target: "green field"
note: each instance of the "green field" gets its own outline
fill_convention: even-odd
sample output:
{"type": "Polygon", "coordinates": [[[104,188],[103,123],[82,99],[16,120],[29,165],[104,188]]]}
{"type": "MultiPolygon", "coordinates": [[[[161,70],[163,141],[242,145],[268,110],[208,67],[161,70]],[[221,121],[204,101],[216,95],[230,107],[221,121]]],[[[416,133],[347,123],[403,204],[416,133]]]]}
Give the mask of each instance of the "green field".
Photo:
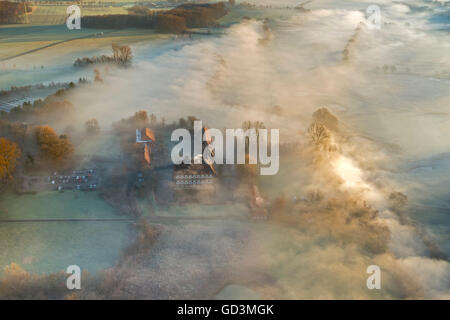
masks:
{"type": "MultiPolygon", "coordinates": [[[[0,240],[2,244],[2,253],[0,257],[0,275],[4,267],[12,263],[17,263],[27,271],[35,273],[45,273],[65,270],[67,266],[76,263],[89,272],[95,272],[114,265],[119,257],[119,253],[127,245],[130,235],[130,224],[125,222],[116,222],[105,221],[101,222],[52,222],[0,223],[0,240]]],[[[61,193],[53,192],[45,192],[34,195],[24,195],[6,194],[2,195],[0,209],[2,219],[50,219],[115,218],[119,217],[115,209],[99,198],[96,193],[70,192],[61,193]]]]}
{"type": "MultiPolygon", "coordinates": [[[[68,15],[66,13],[67,8],[70,3],[67,5],[38,5],[33,7],[32,13],[28,13],[26,16],[24,15],[21,20],[23,24],[40,25],[47,25],[64,24],[68,15]]],[[[81,16],[103,15],[120,14],[128,14],[127,8],[131,5],[115,6],[95,7],[79,5],[81,12],[81,16]]],[[[150,9],[155,11],[168,10],[165,8],[156,8],[154,9],[150,9]]]]}
{"type": "MultiPolygon", "coordinates": [[[[67,6],[63,5],[38,5],[33,13],[28,15],[28,24],[39,25],[64,24],[67,16],[66,12],[67,6]]],[[[95,8],[87,7],[89,8],[84,8],[80,5],[82,16],[98,15],[109,14],[127,14],[126,8],[122,7],[107,7],[95,8]]]]}

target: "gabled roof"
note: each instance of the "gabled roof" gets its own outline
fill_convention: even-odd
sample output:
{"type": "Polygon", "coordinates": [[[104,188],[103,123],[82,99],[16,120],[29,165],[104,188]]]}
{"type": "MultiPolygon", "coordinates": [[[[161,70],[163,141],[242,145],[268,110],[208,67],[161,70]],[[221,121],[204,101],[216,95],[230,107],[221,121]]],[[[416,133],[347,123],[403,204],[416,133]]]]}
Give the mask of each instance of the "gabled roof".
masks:
{"type": "Polygon", "coordinates": [[[139,143],[144,143],[153,142],[156,140],[155,137],[154,133],[150,128],[146,128],[142,130],[138,129],[136,129],[136,142],[139,143]]]}
{"type": "Polygon", "coordinates": [[[148,140],[149,139],[154,142],[156,140],[155,137],[154,132],[149,128],[145,128],[144,132],[143,133],[142,137],[144,140],[148,140]]]}

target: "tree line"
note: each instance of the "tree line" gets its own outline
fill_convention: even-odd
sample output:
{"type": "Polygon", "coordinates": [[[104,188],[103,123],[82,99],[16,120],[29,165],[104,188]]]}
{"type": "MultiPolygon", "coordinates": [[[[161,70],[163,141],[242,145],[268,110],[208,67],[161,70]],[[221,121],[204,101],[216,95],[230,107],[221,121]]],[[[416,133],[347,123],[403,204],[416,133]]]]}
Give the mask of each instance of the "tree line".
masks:
{"type": "MultiPolygon", "coordinates": [[[[74,83],[69,83],[66,88],[62,89],[42,100],[40,99],[33,102],[26,102],[21,105],[11,109],[9,113],[5,112],[0,112],[0,193],[5,186],[12,186],[14,181],[14,174],[16,170],[21,171],[44,165],[62,165],[73,156],[74,149],[73,145],[67,135],[63,134],[58,135],[54,129],[47,125],[38,125],[42,123],[46,123],[51,119],[58,121],[74,114],[75,109],[72,103],[66,99],[66,93],[76,87],[74,83]]],[[[85,83],[81,78],[79,83],[85,83]]]]}
{"type": "Polygon", "coordinates": [[[0,1],[0,24],[13,24],[22,22],[22,15],[32,11],[32,7],[28,3],[22,2],[24,3],[19,3],[7,1],[0,1]]]}
{"type": "MultiPolygon", "coordinates": [[[[114,63],[123,66],[127,66],[131,63],[132,57],[132,52],[130,47],[125,45],[126,46],[121,46],[113,43],[111,47],[112,47],[112,51],[113,55],[111,56],[103,55],[98,57],[94,57],[88,58],[90,57],[77,58],[73,65],[76,67],[81,67],[93,64],[110,63],[114,63]]],[[[97,80],[97,74],[96,77],[97,80]]]]}
{"type": "Polygon", "coordinates": [[[188,28],[211,27],[217,25],[217,20],[227,14],[229,10],[229,6],[223,2],[211,4],[184,4],[170,10],[160,13],[148,9],[144,7],[138,6],[129,9],[127,14],[88,16],[82,17],[82,26],[89,28],[110,28],[114,29],[131,28],[143,28],[154,29],[159,32],[166,33],[182,33],[188,28]]]}

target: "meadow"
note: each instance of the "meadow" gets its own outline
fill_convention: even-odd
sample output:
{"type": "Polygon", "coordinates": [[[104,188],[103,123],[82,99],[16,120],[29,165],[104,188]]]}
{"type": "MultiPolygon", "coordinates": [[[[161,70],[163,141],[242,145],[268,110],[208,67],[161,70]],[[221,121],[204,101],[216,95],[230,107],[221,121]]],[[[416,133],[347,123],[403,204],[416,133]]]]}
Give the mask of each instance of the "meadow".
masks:
{"type": "MultiPolygon", "coordinates": [[[[35,273],[46,273],[64,270],[76,260],[86,270],[93,273],[114,265],[119,257],[119,253],[128,243],[131,231],[129,222],[110,222],[106,221],[98,222],[81,222],[0,223],[0,241],[2,245],[2,253],[0,257],[0,273],[8,264],[17,263],[27,271],[35,273]]],[[[53,192],[45,192],[34,195],[17,195],[10,193],[2,195],[0,203],[0,209],[2,213],[2,219],[49,219],[72,218],[76,219],[89,218],[117,218],[117,212],[111,207],[99,198],[95,192],[88,193],[70,192],[61,193],[53,192]]]]}

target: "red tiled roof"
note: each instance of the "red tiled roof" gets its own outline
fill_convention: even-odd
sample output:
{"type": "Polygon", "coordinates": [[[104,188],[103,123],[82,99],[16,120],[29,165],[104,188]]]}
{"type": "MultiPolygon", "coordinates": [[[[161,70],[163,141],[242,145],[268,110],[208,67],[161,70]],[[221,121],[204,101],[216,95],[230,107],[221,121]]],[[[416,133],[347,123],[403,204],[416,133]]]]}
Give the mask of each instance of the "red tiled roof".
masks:
{"type": "Polygon", "coordinates": [[[155,139],[156,141],[154,133],[150,128],[145,128],[142,138],[144,140],[146,140],[151,139],[154,143],[155,139]]]}

